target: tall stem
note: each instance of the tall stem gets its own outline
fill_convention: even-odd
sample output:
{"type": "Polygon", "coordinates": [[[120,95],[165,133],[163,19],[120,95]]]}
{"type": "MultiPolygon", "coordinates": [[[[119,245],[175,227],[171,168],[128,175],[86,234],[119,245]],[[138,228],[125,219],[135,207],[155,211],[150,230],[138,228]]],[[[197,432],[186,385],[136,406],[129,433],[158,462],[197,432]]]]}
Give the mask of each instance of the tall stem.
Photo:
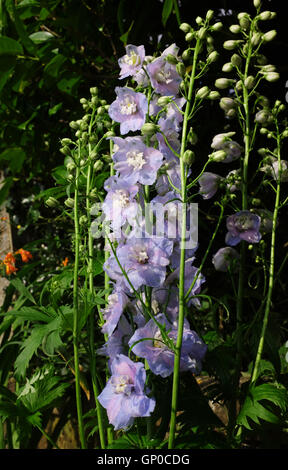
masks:
{"type": "Polygon", "coordinates": [[[83,418],[82,409],[81,394],[80,381],[79,360],[79,303],[78,282],[79,260],[80,234],[78,205],[79,203],[79,177],[80,171],[79,167],[80,155],[80,142],[79,145],[79,157],[76,169],[74,203],[74,221],[75,243],[74,275],[73,284],[73,308],[74,312],[73,323],[73,336],[74,358],[75,380],[76,401],[78,422],[79,436],[82,450],[86,448],[83,418]]]}
{"type": "Polygon", "coordinates": [[[270,260],[269,273],[268,290],[265,308],[263,321],[261,333],[258,347],[254,366],[251,380],[251,384],[254,384],[256,381],[258,376],[259,366],[263,351],[266,331],[268,322],[271,305],[274,282],[275,249],[276,243],[276,234],[277,220],[280,202],[281,171],[280,141],[278,125],[276,125],[277,129],[277,154],[279,169],[279,173],[277,178],[277,182],[275,202],[273,217],[272,228],[271,241],[270,260]]]}
{"type": "Polygon", "coordinates": [[[185,151],[187,132],[191,105],[191,101],[194,87],[197,61],[200,47],[200,41],[198,38],[195,47],[191,73],[186,107],[183,122],[180,157],[181,191],[182,207],[180,260],[179,285],[179,308],[178,327],[174,365],[171,411],[168,447],[170,450],[174,447],[176,424],[176,417],[178,398],[179,383],[180,363],[182,343],[183,332],[185,312],[185,292],[184,288],[185,274],[185,250],[186,228],[186,202],[187,196],[186,173],[186,166],[183,160],[183,156],[185,151]]]}

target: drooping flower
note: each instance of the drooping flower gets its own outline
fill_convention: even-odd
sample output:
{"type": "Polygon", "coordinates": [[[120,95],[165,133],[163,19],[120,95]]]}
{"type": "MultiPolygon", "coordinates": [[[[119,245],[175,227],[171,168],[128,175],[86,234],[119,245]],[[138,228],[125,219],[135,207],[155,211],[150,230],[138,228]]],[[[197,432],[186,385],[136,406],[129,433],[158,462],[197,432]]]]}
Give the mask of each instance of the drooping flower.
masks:
{"type": "MultiPolygon", "coordinates": [[[[188,306],[192,304],[197,307],[201,305],[198,298],[197,299],[197,294],[200,294],[201,290],[201,286],[206,280],[202,273],[198,273],[199,269],[193,265],[194,259],[193,257],[186,260],[185,263],[185,269],[184,274],[185,272],[184,291],[186,295],[189,290],[191,285],[194,283],[189,295],[190,298],[186,301],[188,306]]],[[[180,270],[179,264],[178,266],[172,273],[167,276],[165,283],[166,286],[172,285],[179,280],[180,270]]]]}
{"type": "Polygon", "coordinates": [[[232,215],[227,218],[226,224],[228,231],[226,235],[225,241],[227,245],[231,246],[235,246],[243,240],[249,243],[258,243],[261,239],[261,234],[259,231],[261,222],[261,218],[257,215],[247,210],[244,210],[232,215]]]}
{"type": "Polygon", "coordinates": [[[280,165],[278,159],[272,156],[268,156],[270,157],[266,157],[266,162],[267,162],[260,170],[264,172],[268,175],[272,177],[275,181],[278,181],[279,177],[281,182],[288,182],[288,161],[282,160],[280,161],[280,165]]]}
{"type": "Polygon", "coordinates": [[[108,112],[111,119],[119,123],[120,123],[120,134],[126,134],[130,131],[139,131],[145,122],[146,113],[148,112],[148,102],[145,94],[137,92],[127,87],[116,87],[115,90],[117,97],[115,101],[111,104],[108,112]]]}
{"type": "Polygon", "coordinates": [[[14,254],[20,254],[22,261],[22,262],[26,263],[33,258],[33,255],[28,251],[21,248],[14,254]]]}
{"type": "Polygon", "coordinates": [[[233,132],[227,132],[229,133],[218,134],[213,138],[212,142],[211,147],[216,150],[222,150],[226,153],[226,157],[223,159],[220,160],[225,163],[229,163],[236,160],[240,157],[243,150],[243,148],[236,142],[231,139],[231,135],[232,135],[236,134],[233,132]]]}
{"type": "Polygon", "coordinates": [[[104,263],[104,270],[108,273],[109,277],[123,283],[127,289],[131,290],[131,283],[137,291],[142,285],[154,287],[162,285],[165,279],[167,266],[170,262],[169,258],[172,252],[173,246],[173,241],[163,238],[140,238],[132,237],[127,239],[126,244],[117,247],[116,253],[119,264],[114,256],[112,256],[104,263]],[[119,266],[120,264],[126,273],[130,283],[123,274],[119,266]]]}
{"type": "Polygon", "coordinates": [[[119,320],[118,324],[116,328],[113,332],[108,338],[105,344],[96,350],[97,354],[108,357],[108,367],[111,372],[111,365],[113,361],[118,354],[124,354],[124,355],[128,353],[128,342],[133,334],[132,328],[130,324],[127,320],[123,314],[119,320]]]}
{"type": "Polygon", "coordinates": [[[179,48],[174,44],[173,44],[164,50],[160,57],[157,58],[147,65],[147,71],[149,75],[151,82],[152,86],[156,92],[162,95],[174,96],[178,94],[180,84],[182,80],[176,69],[176,65],[170,63],[165,59],[169,54],[175,56],[176,59],[179,48]]]}
{"type": "Polygon", "coordinates": [[[122,314],[128,302],[128,298],[124,292],[119,288],[116,287],[114,291],[108,297],[108,304],[106,308],[102,310],[103,317],[105,321],[105,323],[102,328],[102,333],[107,333],[109,337],[116,328],[122,314]]]}
{"type": "Polygon", "coordinates": [[[125,49],[127,53],[117,61],[120,67],[120,80],[129,76],[135,76],[141,69],[145,55],[145,49],[143,45],[137,47],[137,46],[128,44],[125,49]]]}
{"type": "Polygon", "coordinates": [[[111,376],[104,389],[98,397],[99,402],[107,411],[109,423],[113,425],[115,430],[124,429],[132,425],[136,417],[146,417],[151,415],[155,407],[155,400],[145,395],[144,390],[146,375],[144,364],[140,362],[135,363],[122,354],[116,356],[111,365],[111,376]]]}
{"type": "Polygon", "coordinates": [[[239,254],[234,248],[230,247],[224,247],[222,248],[221,248],[214,254],[212,258],[212,262],[216,270],[217,271],[226,272],[230,269],[233,269],[237,267],[240,256],[239,254]]]}
{"type": "Polygon", "coordinates": [[[213,197],[216,193],[218,189],[219,183],[221,181],[222,177],[214,173],[208,172],[204,172],[198,180],[200,186],[199,193],[203,198],[207,200],[213,197]]]}
{"type": "MultiPolygon", "coordinates": [[[[167,377],[173,373],[175,353],[171,347],[165,343],[165,339],[159,327],[155,321],[151,318],[144,327],[137,329],[129,341],[129,345],[136,356],[146,359],[151,370],[154,374],[159,375],[164,378],[167,377]]],[[[199,373],[201,369],[201,360],[204,358],[207,348],[195,331],[190,330],[188,321],[185,318],[181,352],[180,367],[181,372],[189,370],[194,373],[199,373]]],[[[178,332],[177,322],[171,324],[163,314],[159,314],[154,318],[157,322],[165,327],[166,333],[175,346],[178,332]]]]}
{"type": "Polygon", "coordinates": [[[130,137],[124,138],[114,137],[113,141],[116,146],[117,150],[113,155],[114,166],[115,170],[119,172],[121,178],[129,180],[132,185],[138,182],[144,185],[152,185],[156,180],[157,176],[157,172],[161,166],[163,161],[163,156],[160,151],[152,147],[147,147],[144,143],[142,138],[138,136],[134,137],[130,137]]]}

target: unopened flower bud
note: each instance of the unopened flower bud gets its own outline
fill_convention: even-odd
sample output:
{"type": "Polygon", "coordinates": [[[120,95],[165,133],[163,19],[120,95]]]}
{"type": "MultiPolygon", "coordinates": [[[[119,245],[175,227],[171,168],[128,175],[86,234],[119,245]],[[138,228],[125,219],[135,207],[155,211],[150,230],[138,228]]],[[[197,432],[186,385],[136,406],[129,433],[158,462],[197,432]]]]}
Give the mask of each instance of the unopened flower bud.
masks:
{"type": "Polygon", "coordinates": [[[219,31],[223,28],[223,24],[222,22],[219,22],[215,23],[213,26],[212,24],[211,30],[214,31],[219,31]]]}
{"type": "Polygon", "coordinates": [[[259,132],[260,132],[261,135],[265,135],[269,132],[267,128],[261,127],[259,132]]]}
{"type": "Polygon", "coordinates": [[[245,12],[242,12],[237,15],[241,27],[245,30],[249,28],[250,24],[250,19],[249,15],[245,12]]]}
{"type": "Polygon", "coordinates": [[[185,36],[185,39],[187,42],[191,42],[192,41],[194,37],[194,33],[192,32],[188,32],[185,36]]]}
{"type": "Polygon", "coordinates": [[[105,135],[106,138],[113,137],[115,136],[115,134],[113,130],[110,130],[106,132],[105,135]]]}
{"type": "Polygon", "coordinates": [[[96,87],[91,87],[90,89],[90,93],[92,96],[96,96],[98,93],[98,88],[96,87]]]}
{"type": "Polygon", "coordinates": [[[81,104],[87,104],[87,102],[88,102],[86,98],[82,98],[79,100],[81,104]]]}
{"type": "Polygon", "coordinates": [[[258,123],[263,125],[265,124],[269,124],[273,119],[273,117],[270,111],[268,110],[263,109],[256,113],[255,120],[258,123]]]}
{"type": "Polygon", "coordinates": [[[262,38],[264,42],[269,42],[275,39],[276,35],[277,35],[277,31],[275,30],[271,30],[269,31],[264,34],[263,34],[262,38]]]}
{"type": "Polygon", "coordinates": [[[258,19],[264,21],[270,20],[275,18],[276,14],[275,12],[268,11],[264,11],[262,12],[258,15],[258,19]]]}
{"type": "Polygon", "coordinates": [[[187,49],[183,51],[182,55],[182,59],[185,61],[189,60],[189,59],[191,55],[191,51],[188,49],[187,49]]]}
{"type": "Polygon", "coordinates": [[[254,7],[257,9],[261,7],[261,0],[253,0],[254,7]]]}
{"type": "Polygon", "coordinates": [[[210,9],[209,9],[206,14],[206,18],[209,22],[213,17],[214,15],[214,11],[210,9]]]}
{"type": "Polygon", "coordinates": [[[67,198],[64,202],[64,203],[67,207],[72,208],[74,207],[74,199],[72,198],[67,198]]]}
{"type": "Polygon", "coordinates": [[[70,155],[71,153],[71,151],[69,147],[67,146],[63,146],[65,147],[60,148],[60,152],[65,155],[70,155]]]}
{"type": "Polygon", "coordinates": [[[65,146],[66,145],[73,144],[73,141],[69,138],[65,138],[61,139],[61,145],[65,146]]]}
{"type": "Polygon", "coordinates": [[[187,140],[191,145],[195,145],[198,141],[198,138],[192,127],[191,127],[189,131],[187,136],[187,140]]]}
{"type": "Polygon", "coordinates": [[[285,138],[287,138],[288,136],[288,128],[286,128],[282,133],[282,137],[285,138]]]}
{"type": "Polygon", "coordinates": [[[71,121],[69,124],[70,127],[75,130],[79,129],[79,124],[75,121],[71,121]]]}
{"type": "Polygon", "coordinates": [[[221,162],[225,160],[227,156],[226,152],[223,150],[218,150],[209,155],[209,158],[213,161],[217,162],[221,162]]]}
{"type": "Polygon", "coordinates": [[[218,60],[219,56],[219,53],[218,52],[214,50],[215,51],[213,51],[208,55],[207,59],[207,63],[212,63],[218,60]]]}
{"type": "Polygon", "coordinates": [[[197,37],[202,40],[203,39],[206,37],[207,33],[207,31],[205,27],[201,27],[198,31],[197,33],[197,37]]]}
{"type": "Polygon", "coordinates": [[[234,99],[228,97],[224,97],[220,100],[219,104],[222,110],[223,109],[224,111],[228,111],[229,109],[233,109],[236,105],[234,99]]]}
{"type": "Polygon", "coordinates": [[[186,165],[190,166],[194,163],[195,159],[195,153],[191,150],[186,150],[183,155],[183,161],[186,165]]]}
{"type": "Polygon", "coordinates": [[[74,162],[71,161],[67,164],[66,169],[67,167],[67,171],[72,172],[76,167],[76,166],[74,162]]]}
{"type": "Polygon", "coordinates": [[[224,49],[229,50],[233,50],[240,45],[243,41],[241,40],[227,40],[229,41],[225,41],[223,44],[224,49]]]}
{"type": "Polygon", "coordinates": [[[255,78],[253,76],[249,76],[245,79],[244,84],[247,89],[249,89],[253,88],[253,87],[255,83],[255,78]]]}
{"type": "Polygon", "coordinates": [[[226,63],[225,63],[222,68],[222,71],[228,73],[232,71],[233,69],[233,64],[230,62],[226,63]]]}
{"type": "Polygon", "coordinates": [[[187,34],[187,33],[191,31],[192,28],[191,27],[188,23],[182,23],[179,28],[180,28],[180,30],[187,34]]]}
{"type": "Polygon", "coordinates": [[[236,34],[240,33],[241,29],[240,25],[236,24],[232,25],[229,27],[230,31],[234,34],[236,34]]]}
{"type": "Polygon", "coordinates": [[[163,107],[169,104],[173,98],[174,97],[168,96],[161,96],[157,101],[157,105],[161,107],[163,107]]]}
{"type": "Polygon", "coordinates": [[[262,36],[261,37],[261,33],[257,32],[252,35],[251,42],[252,46],[258,46],[260,44],[262,36]]]}
{"type": "Polygon", "coordinates": [[[95,172],[97,172],[102,170],[104,164],[103,163],[101,160],[98,160],[94,163],[93,168],[95,172]]]}
{"type": "Polygon", "coordinates": [[[208,96],[208,99],[213,100],[211,101],[216,100],[220,98],[220,93],[218,91],[214,90],[210,91],[210,92],[208,96]]]}
{"type": "Polygon", "coordinates": [[[229,109],[226,113],[226,117],[230,118],[230,119],[234,117],[235,117],[236,113],[236,110],[234,109],[229,109]]]}
{"type": "Polygon", "coordinates": [[[98,115],[102,115],[106,113],[104,112],[106,112],[104,107],[103,106],[99,106],[101,107],[98,107],[97,112],[98,115]]]}
{"type": "Polygon", "coordinates": [[[53,207],[57,207],[59,204],[58,200],[53,197],[49,197],[45,202],[46,206],[53,208],[53,207]]]}
{"type": "Polygon", "coordinates": [[[243,84],[241,80],[240,80],[236,82],[235,87],[237,91],[241,91],[243,88],[243,84]]]}
{"type": "Polygon", "coordinates": [[[196,98],[200,99],[204,99],[209,95],[210,91],[208,87],[209,86],[205,86],[201,88],[197,91],[196,96],[196,98]]]}
{"type": "Polygon", "coordinates": [[[264,78],[269,82],[273,82],[277,81],[280,77],[280,76],[278,72],[270,72],[266,74],[265,73],[264,78]]]}
{"type": "Polygon", "coordinates": [[[184,77],[186,72],[186,68],[184,64],[182,62],[178,62],[176,66],[176,70],[178,74],[182,77],[184,77]]]}
{"type": "Polygon", "coordinates": [[[152,136],[157,132],[159,131],[159,126],[155,125],[157,124],[150,123],[146,123],[142,126],[141,130],[141,134],[144,136],[152,136]]]}
{"type": "Polygon", "coordinates": [[[223,89],[225,89],[233,85],[234,81],[233,79],[221,78],[220,78],[216,80],[215,83],[216,88],[223,89]]]}
{"type": "Polygon", "coordinates": [[[175,55],[171,54],[168,54],[165,58],[165,59],[169,64],[176,65],[178,62],[177,57],[176,59],[175,55]]]}
{"type": "Polygon", "coordinates": [[[199,26],[203,21],[202,17],[198,16],[197,16],[195,20],[195,21],[199,26]]]}
{"type": "Polygon", "coordinates": [[[235,66],[240,67],[242,62],[242,61],[241,57],[237,54],[233,54],[231,58],[231,62],[233,66],[235,66]]]}
{"type": "Polygon", "coordinates": [[[88,216],[83,215],[81,216],[80,216],[79,220],[79,224],[83,226],[84,225],[86,224],[88,220],[87,217],[88,216]]]}

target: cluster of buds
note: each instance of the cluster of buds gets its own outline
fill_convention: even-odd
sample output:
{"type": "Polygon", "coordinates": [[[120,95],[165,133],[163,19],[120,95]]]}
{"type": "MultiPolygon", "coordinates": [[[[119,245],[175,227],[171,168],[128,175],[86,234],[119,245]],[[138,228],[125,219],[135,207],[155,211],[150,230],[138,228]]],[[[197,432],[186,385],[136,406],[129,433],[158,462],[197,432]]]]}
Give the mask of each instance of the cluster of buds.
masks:
{"type": "Polygon", "coordinates": [[[17,268],[16,267],[16,255],[20,255],[23,263],[27,263],[33,258],[32,254],[28,251],[21,248],[20,249],[15,252],[16,253],[8,252],[6,255],[3,261],[2,260],[2,265],[5,266],[5,272],[7,276],[9,276],[14,273],[19,269],[17,268]]]}

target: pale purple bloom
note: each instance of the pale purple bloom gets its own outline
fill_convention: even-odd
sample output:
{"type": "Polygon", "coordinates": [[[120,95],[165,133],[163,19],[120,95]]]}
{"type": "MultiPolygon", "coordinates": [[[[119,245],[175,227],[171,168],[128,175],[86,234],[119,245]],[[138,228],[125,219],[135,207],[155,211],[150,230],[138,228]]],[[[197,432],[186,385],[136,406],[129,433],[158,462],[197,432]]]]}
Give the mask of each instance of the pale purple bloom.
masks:
{"type": "Polygon", "coordinates": [[[135,199],[136,194],[138,193],[139,187],[129,180],[121,179],[114,175],[106,180],[104,187],[108,193],[102,205],[103,211],[107,219],[112,221],[114,228],[120,228],[127,220],[131,225],[136,217],[139,209],[138,204],[135,199]]]}
{"type": "MultiPolygon", "coordinates": [[[[178,158],[168,146],[165,142],[164,137],[158,132],[157,137],[159,148],[164,157],[163,165],[162,167],[165,173],[159,175],[155,187],[159,195],[163,196],[168,192],[175,189],[170,185],[169,179],[176,188],[181,189],[180,164],[178,158]]],[[[177,153],[180,149],[180,143],[178,139],[178,134],[176,133],[169,136],[170,140],[168,139],[169,144],[177,153]]]]}
{"type": "Polygon", "coordinates": [[[136,417],[146,417],[151,415],[155,407],[155,400],[145,395],[144,391],[146,376],[146,372],[143,363],[139,362],[135,363],[122,354],[116,356],[111,365],[111,376],[104,389],[98,397],[100,403],[107,411],[109,423],[113,425],[115,430],[124,429],[132,425],[136,417]]]}
{"type": "Polygon", "coordinates": [[[105,321],[105,323],[102,328],[102,333],[107,333],[109,337],[116,328],[122,314],[128,302],[128,298],[126,294],[120,289],[116,288],[113,293],[108,296],[108,304],[106,308],[102,310],[103,317],[105,321]]]}
{"type": "Polygon", "coordinates": [[[220,182],[222,178],[218,175],[214,173],[208,172],[204,172],[198,180],[200,186],[199,193],[206,200],[211,198],[214,196],[218,189],[219,183],[220,182]]]}
{"type": "MultiPolygon", "coordinates": [[[[200,294],[202,285],[206,280],[202,273],[198,273],[199,268],[193,266],[194,258],[190,258],[185,261],[185,274],[184,289],[185,295],[190,288],[191,285],[194,281],[194,284],[190,292],[189,297],[187,304],[188,306],[192,304],[197,307],[201,306],[198,298],[197,300],[197,294],[200,294]]],[[[174,283],[179,281],[180,269],[179,265],[173,272],[174,273],[169,274],[165,282],[166,287],[167,286],[174,283]]]]}
{"type": "Polygon", "coordinates": [[[240,257],[239,253],[233,248],[231,247],[225,247],[221,248],[216,252],[212,258],[212,262],[214,266],[216,271],[226,272],[230,269],[232,269],[238,266],[238,262],[240,257]]]}
{"type": "Polygon", "coordinates": [[[117,98],[110,106],[109,111],[109,115],[111,119],[119,123],[120,123],[120,134],[126,134],[130,131],[139,131],[145,122],[146,115],[148,111],[148,102],[145,94],[137,92],[127,87],[116,87],[115,90],[117,98]]]}
{"type": "Polygon", "coordinates": [[[113,155],[114,167],[116,170],[124,180],[129,180],[129,182],[133,184],[138,182],[144,185],[150,185],[154,183],[157,177],[157,172],[163,162],[163,156],[160,151],[152,147],[147,147],[144,143],[142,138],[138,136],[133,137],[128,137],[124,139],[119,137],[114,137],[113,141],[117,150],[113,155]]]}
{"type": "MultiPolygon", "coordinates": [[[[154,374],[159,375],[164,378],[167,377],[173,373],[175,353],[170,346],[166,344],[160,329],[154,320],[150,319],[144,327],[137,329],[129,342],[129,345],[136,356],[146,359],[151,370],[154,374]]],[[[185,318],[181,352],[180,365],[180,371],[190,371],[193,373],[199,373],[201,369],[201,361],[205,355],[207,347],[195,332],[190,329],[188,321],[185,318]]],[[[177,322],[171,324],[162,313],[155,317],[155,320],[165,328],[167,335],[174,345],[176,344],[178,329],[177,322]]]]}
{"type": "Polygon", "coordinates": [[[133,333],[132,327],[127,320],[123,314],[119,320],[117,327],[109,337],[106,342],[102,347],[96,350],[97,354],[108,357],[108,367],[111,372],[111,365],[115,357],[119,354],[123,354],[128,353],[128,341],[131,337],[133,333]]]}
{"type": "Polygon", "coordinates": [[[143,62],[145,58],[145,49],[143,45],[137,47],[133,45],[127,45],[125,49],[127,53],[117,61],[120,67],[120,80],[129,76],[135,76],[141,69],[143,62]]]}
{"type": "Polygon", "coordinates": [[[280,166],[278,159],[272,156],[266,158],[266,161],[268,161],[268,163],[264,165],[260,170],[264,172],[270,176],[276,181],[278,181],[279,177],[281,182],[288,182],[288,162],[284,160],[280,160],[280,166]]]}
{"type": "Polygon", "coordinates": [[[169,258],[172,252],[173,246],[173,242],[164,238],[128,238],[126,244],[117,247],[116,253],[120,264],[128,276],[130,284],[122,273],[117,261],[113,255],[104,263],[103,269],[108,273],[109,277],[125,284],[126,288],[132,290],[130,283],[134,286],[134,289],[138,289],[143,285],[154,287],[160,286],[164,283],[166,274],[166,267],[170,262],[169,258]]]}
{"type": "Polygon", "coordinates": [[[243,148],[236,142],[231,139],[231,133],[233,136],[234,132],[227,132],[229,133],[218,134],[213,138],[211,146],[214,150],[224,150],[226,153],[226,158],[222,160],[221,161],[225,163],[229,163],[236,160],[240,157],[243,150],[243,148]]]}
{"type": "Polygon", "coordinates": [[[259,231],[261,222],[261,218],[257,215],[249,211],[245,210],[232,215],[227,218],[226,224],[228,231],[225,240],[226,244],[230,246],[235,246],[243,240],[249,243],[258,243],[261,239],[261,235],[259,231]]]}
{"type": "Polygon", "coordinates": [[[180,84],[182,79],[176,70],[176,66],[173,64],[171,64],[165,59],[168,54],[173,54],[176,58],[179,48],[174,44],[173,44],[163,52],[161,56],[153,60],[147,67],[147,71],[149,75],[151,82],[152,87],[154,88],[156,92],[162,95],[174,96],[178,94],[180,84]]]}

